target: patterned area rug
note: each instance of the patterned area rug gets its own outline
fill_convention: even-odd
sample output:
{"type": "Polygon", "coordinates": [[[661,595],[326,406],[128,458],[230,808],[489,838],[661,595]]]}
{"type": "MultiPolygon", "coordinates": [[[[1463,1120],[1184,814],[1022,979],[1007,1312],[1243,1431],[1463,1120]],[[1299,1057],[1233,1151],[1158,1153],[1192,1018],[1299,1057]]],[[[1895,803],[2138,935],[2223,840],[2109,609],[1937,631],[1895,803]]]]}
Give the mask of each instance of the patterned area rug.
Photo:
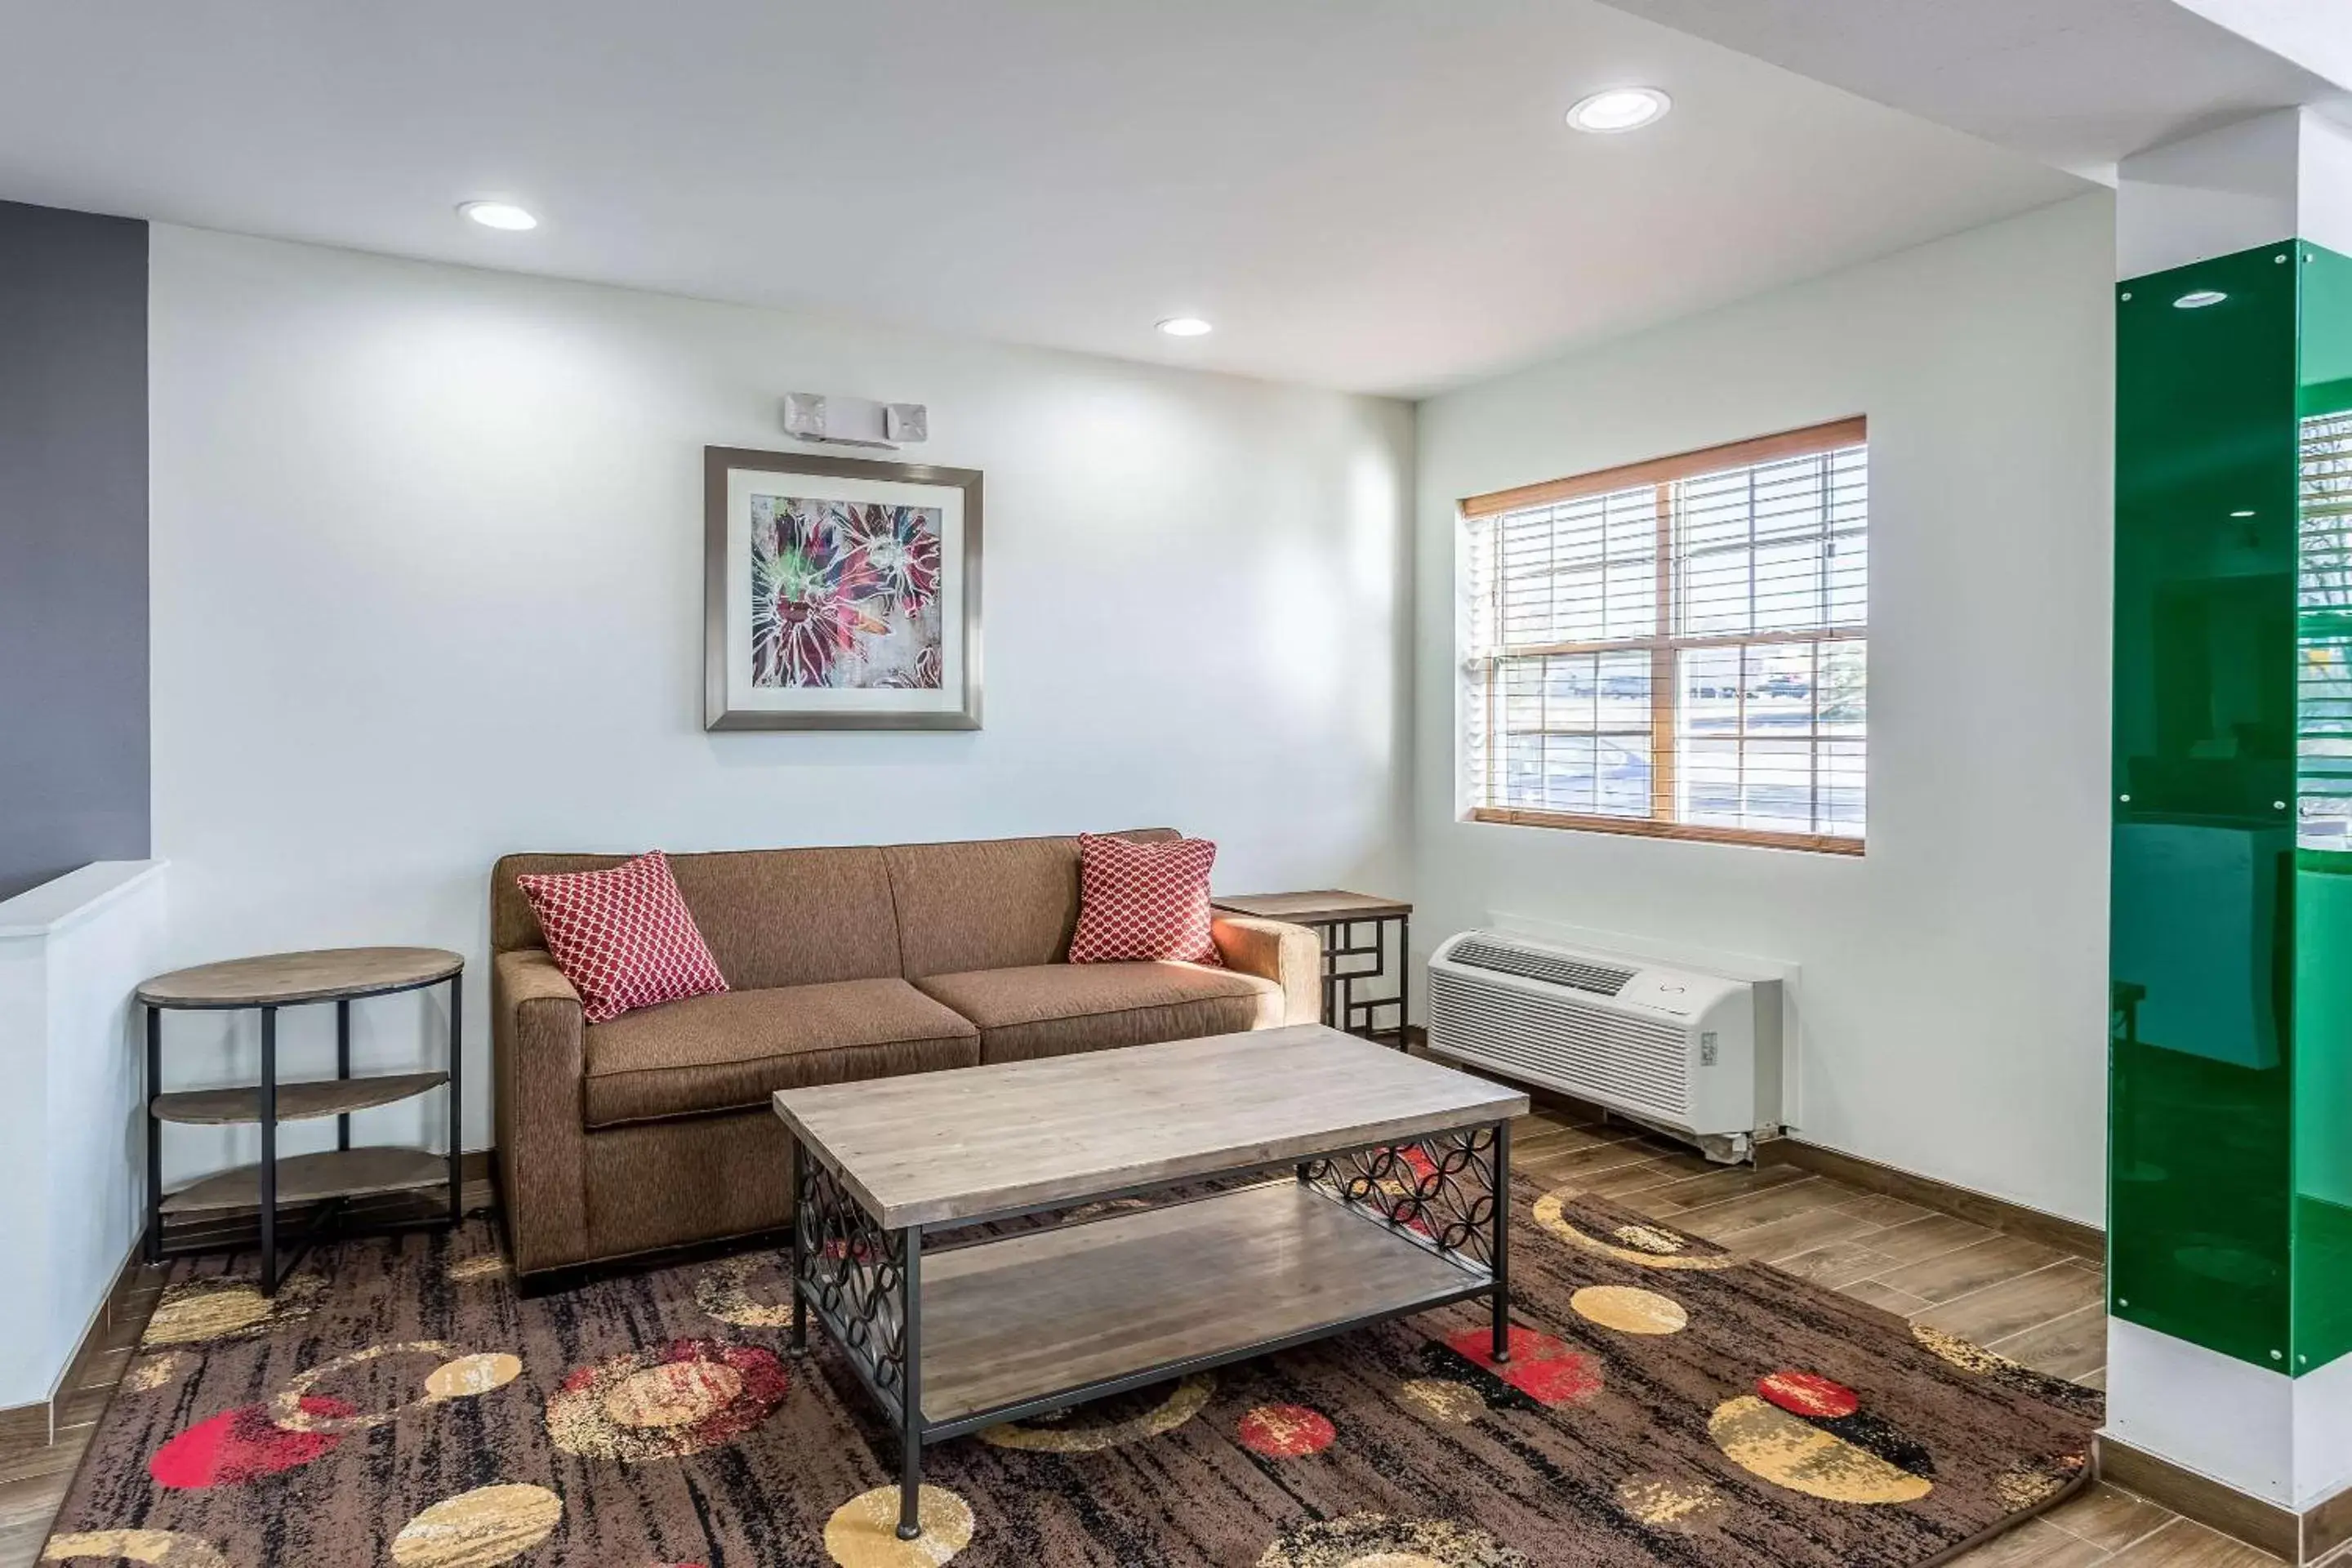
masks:
{"type": "Polygon", "coordinates": [[[1549,1564],[1911,1568],[1936,1562],[2061,1497],[2082,1479],[2101,1398],[1602,1204],[1520,1190],[1516,1200],[1514,1359],[1490,1364],[1482,1304],[1471,1303],[937,1447],[929,1457],[919,1542],[896,1539],[895,1442],[821,1330],[805,1362],[786,1356],[783,1267],[768,1252],[617,1279],[534,1300],[518,1296],[484,1222],[454,1235],[355,1242],[315,1258],[268,1304],[232,1259],[182,1264],[72,1488],[44,1560],[121,1559],[177,1568],[1528,1568],[1549,1564]]]}

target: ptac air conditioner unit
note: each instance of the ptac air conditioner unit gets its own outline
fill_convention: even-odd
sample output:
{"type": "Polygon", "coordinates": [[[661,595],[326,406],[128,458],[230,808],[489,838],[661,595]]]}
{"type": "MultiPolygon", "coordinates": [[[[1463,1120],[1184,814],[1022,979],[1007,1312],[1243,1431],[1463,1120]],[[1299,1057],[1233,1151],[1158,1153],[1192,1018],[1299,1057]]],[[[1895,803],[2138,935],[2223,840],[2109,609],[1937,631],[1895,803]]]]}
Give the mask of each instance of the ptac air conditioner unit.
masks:
{"type": "Polygon", "coordinates": [[[1569,949],[1515,935],[1475,930],[1449,938],[1437,948],[1430,964],[1428,1042],[1432,1053],[1596,1103],[1628,1119],[1696,1143],[1710,1158],[1728,1162],[1747,1158],[1756,1137],[1779,1131],[1780,1089],[1780,983],[1740,980],[1569,949]]]}

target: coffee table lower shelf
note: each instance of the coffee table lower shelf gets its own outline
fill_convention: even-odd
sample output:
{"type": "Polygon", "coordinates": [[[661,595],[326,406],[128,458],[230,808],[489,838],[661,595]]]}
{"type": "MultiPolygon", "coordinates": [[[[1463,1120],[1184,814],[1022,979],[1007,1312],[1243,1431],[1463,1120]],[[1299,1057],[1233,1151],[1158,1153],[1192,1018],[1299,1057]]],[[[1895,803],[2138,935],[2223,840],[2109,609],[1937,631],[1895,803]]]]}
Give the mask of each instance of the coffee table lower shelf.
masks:
{"type": "MultiPolygon", "coordinates": [[[[1507,1309],[1507,1270],[1433,1247],[1369,1205],[1350,1203],[1322,1184],[1280,1178],[1177,1203],[930,1251],[910,1232],[862,1231],[857,1241],[804,1253],[806,1233],[796,1242],[794,1353],[805,1352],[807,1319],[814,1318],[835,1341],[904,1440],[900,1536],[913,1539],[920,1447],[992,1426],[1137,1388],[1472,1298],[1490,1298],[1496,1353],[1501,1357],[1507,1309]]],[[[803,1203],[815,1194],[803,1175],[803,1203]]]]}
{"type": "Polygon", "coordinates": [[[1486,1269],[1441,1255],[1384,1223],[1298,1181],[1276,1181],[1172,1205],[1037,1231],[927,1256],[922,1262],[920,1402],[927,1438],[932,1441],[1323,1337],[1330,1333],[1489,1292],[1494,1283],[1486,1269]]]}

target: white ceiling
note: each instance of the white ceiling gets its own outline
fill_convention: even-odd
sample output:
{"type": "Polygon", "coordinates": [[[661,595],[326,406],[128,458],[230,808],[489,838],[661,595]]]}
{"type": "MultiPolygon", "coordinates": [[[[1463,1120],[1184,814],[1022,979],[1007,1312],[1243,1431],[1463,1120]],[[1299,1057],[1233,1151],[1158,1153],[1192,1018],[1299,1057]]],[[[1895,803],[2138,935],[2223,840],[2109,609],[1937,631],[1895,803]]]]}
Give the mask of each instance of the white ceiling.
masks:
{"type": "Polygon", "coordinates": [[[2274,108],[2307,103],[2334,108],[2352,101],[2338,82],[2352,82],[2352,0],[1609,0],[1618,7],[2009,147],[2043,163],[2111,184],[2120,158],[2176,137],[2274,108]]]}
{"type": "Polygon", "coordinates": [[[0,54],[0,197],[730,300],[830,310],[964,333],[1409,395],[2042,205],[2082,188],[2074,180],[1966,136],[1588,0],[416,0],[394,5],[285,0],[12,0],[0,54]],[[1577,136],[1559,122],[1566,105],[1592,88],[1629,82],[1665,87],[1677,109],[1655,128],[1623,137],[1577,136]],[[543,217],[535,234],[498,236],[457,219],[453,204],[474,195],[519,199],[543,217]],[[1206,315],[1215,334],[1181,343],[1151,331],[1162,315],[1206,315]]]}

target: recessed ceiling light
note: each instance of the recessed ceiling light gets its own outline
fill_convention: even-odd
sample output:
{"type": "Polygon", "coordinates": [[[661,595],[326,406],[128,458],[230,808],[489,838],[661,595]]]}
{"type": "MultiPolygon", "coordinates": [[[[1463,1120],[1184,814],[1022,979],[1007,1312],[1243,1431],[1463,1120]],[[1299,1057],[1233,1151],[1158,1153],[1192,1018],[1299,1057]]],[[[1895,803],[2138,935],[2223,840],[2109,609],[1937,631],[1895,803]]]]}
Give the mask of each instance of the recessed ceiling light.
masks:
{"type": "Polygon", "coordinates": [[[1666,93],[1652,87],[1610,89],[1589,95],[1576,103],[1565,114],[1570,127],[1586,132],[1611,133],[1631,131],[1654,122],[1669,110],[1673,102],[1666,93]]]}
{"type": "Polygon", "coordinates": [[[1156,323],[1158,331],[1174,337],[1195,337],[1204,335],[1213,331],[1212,324],[1203,319],[1189,316],[1177,316],[1160,320],[1156,323]]]}
{"type": "Polygon", "coordinates": [[[2180,296],[2173,301],[2175,308],[2188,310],[2201,309],[2221,302],[2229,297],[2224,292],[2211,289],[2198,289],[2180,296]]]}
{"type": "Polygon", "coordinates": [[[504,231],[524,231],[535,228],[538,221],[532,214],[520,205],[498,201],[469,201],[460,205],[457,210],[464,216],[483,226],[504,231]]]}

